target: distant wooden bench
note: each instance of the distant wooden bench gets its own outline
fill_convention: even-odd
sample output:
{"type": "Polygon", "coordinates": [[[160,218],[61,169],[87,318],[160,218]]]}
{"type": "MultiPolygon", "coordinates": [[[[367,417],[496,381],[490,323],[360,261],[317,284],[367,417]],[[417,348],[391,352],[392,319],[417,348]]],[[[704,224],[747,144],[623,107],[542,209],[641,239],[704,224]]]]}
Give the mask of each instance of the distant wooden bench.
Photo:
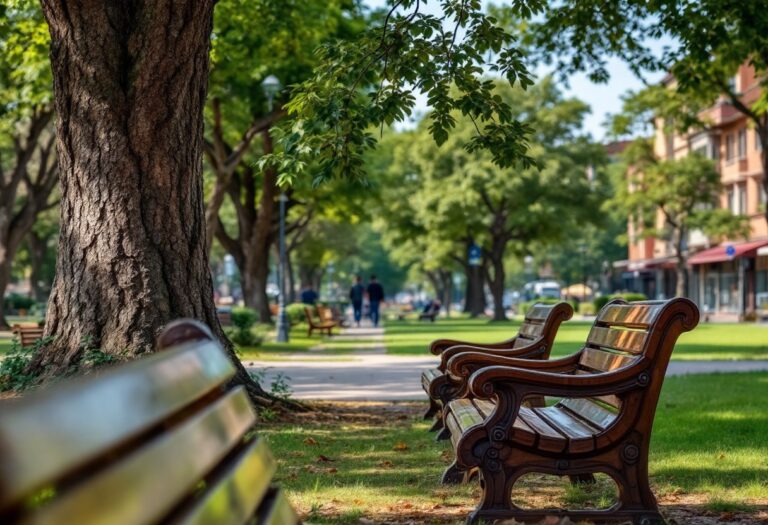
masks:
{"type": "Polygon", "coordinates": [[[16,324],[12,326],[12,332],[18,339],[22,347],[28,347],[34,345],[36,341],[42,338],[44,328],[37,324],[27,323],[23,324],[16,324]]]}
{"type": "Polygon", "coordinates": [[[306,319],[308,326],[308,336],[312,336],[315,331],[325,332],[328,336],[332,335],[332,329],[338,325],[335,321],[325,321],[321,319],[319,321],[315,321],[311,308],[305,306],[304,310],[306,319]]]}
{"type": "Polygon", "coordinates": [[[206,327],[194,321],[178,321],[170,325],[159,337],[160,351],[142,359],[82,379],[70,381],[28,395],[15,402],[4,402],[0,416],[0,524],[119,524],[146,525],[164,523],[180,523],[201,525],[240,524],[296,524],[300,522],[281,491],[270,486],[277,465],[263,439],[251,437],[256,416],[243,388],[225,389],[236,370],[206,327]]]}
{"type": "Polygon", "coordinates": [[[346,323],[344,318],[340,310],[336,307],[330,307],[319,305],[316,306],[319,319],[323,322],[328,323],[335,323],[336,326],[343,327],[346,323]]]}
{"type": "Polygon", "coordinates": [[[232,326],[232,314],[231,310],[217,310],[217,315],[219,322],[223,326],[232,326]]]}
{"type": "MultiPolygon", "coordinates": [[[[478,468],[482,481],[482,500],[467,521],[511,519],[527,523],[538,522],[548,516],[567,516],[575,521],[590,520],[599,523],[618,521],[636,524],[663,523],[648,482],[648,454],[654,415],[668,362],[678,336],[695,328],[699,319],[698,308],[688,299],[678,298],[673,300],[627,303],[620,301],[609,303],[599,313],[583,348],[567,358],[538,362],[534,369],[528,361],[506,358],[507,366],[492,366],[475,371],[469,379],[471,396],[448,403],[446,422],[456,454],[456,461],[447,471],[468,471],[478,468]],[[524,510],[512,503],[512,488],[517,479],[530,471],[563,476],[605,472],[618,484],[618,502],[607,510],[524,510]],[[529,408],[521,404],[527,397],[542,395],[561,398],[553,407],[529,408]]],[[[459,373],[452,362],[468,354],[460,354],[448,361],[449,373],[459,373]]]]}
{"type": "Polygon", "coordinates": [[[428,320],[434,322],[441,309],[441,304],[434,304],[430,305],[427,311],[420,313],[419,320],[428,320]]]}
{"type": "Polygon", "coordinates": [[[561,323],[572,318],[574,309],[566,301],[553,305],[534,304],[528,312],[517,334],[510,339],[497,343],[482,344],[448,339],[440,339],[431,343],[430,352],[441,357],[441,361],[437,368],[423,372],[421,378],[422,386],[430,399],[430,406],[423,418],[428,419],[436,415],[435,423],[431,431],[442,430],[437,439],[446,439],[450,436],[444,425],[442,410],[451,400],[468,395],[467,377],[470,371],[474,371],[482,367],[500,363],[497,357],[509,357],[542,360],[548,360],[555,337],[561,323]],[[468,358],[456,362],[468,374],[460,378],[450,376],[446,371],[448,360],[463,352],[474,352],[468,358]]]}

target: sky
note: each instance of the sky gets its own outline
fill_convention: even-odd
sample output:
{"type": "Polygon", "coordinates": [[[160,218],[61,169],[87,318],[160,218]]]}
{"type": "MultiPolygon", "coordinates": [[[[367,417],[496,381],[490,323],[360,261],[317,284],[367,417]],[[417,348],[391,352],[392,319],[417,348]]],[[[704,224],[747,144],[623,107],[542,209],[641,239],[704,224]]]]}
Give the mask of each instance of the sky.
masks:
{"type": "MultiPolygon", "coordinates": [[[[584,74],[575,75],[569,78],[568,85],[560,86],[566,96],[576,97],[590,105],[591,113],[585,118],[584,130],[591,134],[594,139],[601,141],[606,140],[606,132],[604,124],[608,115],[618,113],[621,109],[622,103],[621,96],[631,90],[640,90],[644,85],[629,69],[620,59],[609,59],[607,69],[610,75],[610,79],[607,83],[601,84],[592,83],[584,74]]],[[[364,0],[364,4],[372,8],[384,7],[386,0],[364,0]]],[[[417,97],[417,111],[422,113],[428,110],[425,97],[417,97]]],[[[428,2],[425,12],[439,13],[437,1],[428,2]]],[[[543,77],[552,70],[542,66],[534,70],[538,77],[543,77]]],[[[655,75],[648,75],[646,79],[650,82],[660,81],[664,74],[659,73],[655,75]]]]}

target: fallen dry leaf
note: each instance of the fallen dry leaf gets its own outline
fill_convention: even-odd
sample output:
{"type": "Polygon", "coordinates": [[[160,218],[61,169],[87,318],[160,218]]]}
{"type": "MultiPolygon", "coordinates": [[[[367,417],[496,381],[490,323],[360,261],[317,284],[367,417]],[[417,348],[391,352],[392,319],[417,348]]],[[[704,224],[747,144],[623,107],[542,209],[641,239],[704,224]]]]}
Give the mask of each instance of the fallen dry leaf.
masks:
{"type": "Polygon", "coordinates": [[[320,462],[332,462],[336,461],[324,455],[321,454],[317,456],[317,461],[320,462]]]}
{"type": "Polygon", "coordinates": [[[309,445],[318,445],[318,443],[315,439],[311,437],[308,437],[303,440],[303,442],[304,444],[309,445]]]}
{"type": "Polygon", "coordinates": [[[407,444],[403,442],[398,442],[394,445],[393,450],[398,451],[404,451],[409,449],[407,448],[409,448],[407,444]]]}

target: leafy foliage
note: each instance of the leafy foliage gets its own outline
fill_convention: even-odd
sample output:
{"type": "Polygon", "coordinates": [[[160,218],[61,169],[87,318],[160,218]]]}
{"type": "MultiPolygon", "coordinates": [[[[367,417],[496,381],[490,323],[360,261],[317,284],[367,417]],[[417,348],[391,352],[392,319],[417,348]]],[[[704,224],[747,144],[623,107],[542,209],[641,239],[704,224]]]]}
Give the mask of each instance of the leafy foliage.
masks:
{"type": "MultiPolygon", "coordinates": [[[[312,172],[317,183],[339,175],[363,179],[364,167],[363,153],[377,143],[372,130],[401,121],[413,114],[416,94],[425,93],[431,108],[428,131],[437,144],[445,143],[460,114],[472,121],[474,132],[464,144],[468,152],[488,150],[497,166],[508,167],[518,162],[527,167],[534,163],[528,152],[527,136],[533,131],[514,116],[513,108],[498,94],[496,83],[484,77],[486,72],[503,77],[511,84],[525,88],[534,83],[513,35],[503,28],[495,17],[483,13],[480,0],[439,0],[440,15],[424,13],[420,0],[392,0],[376,25],[352,39],[323,45],[318,52],[320,62],[312,78],[296,86],[286,108],[295,118],[280,131],[284,154],[270,156],[263,161],[278,167],[284,180],[307,170],[307,158],[317,159],[318,167],[312,172]]],[[[545,3],[540,0],[516,1],[509,8],[517,15],[525,18],[541,11],[545,3]]]]}

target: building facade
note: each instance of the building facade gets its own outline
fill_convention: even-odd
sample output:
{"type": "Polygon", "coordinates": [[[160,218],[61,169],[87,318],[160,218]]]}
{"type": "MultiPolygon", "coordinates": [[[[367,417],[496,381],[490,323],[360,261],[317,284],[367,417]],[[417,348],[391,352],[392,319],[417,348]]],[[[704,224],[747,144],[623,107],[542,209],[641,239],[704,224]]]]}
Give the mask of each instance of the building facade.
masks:
{"type": "MultiPolygon", "coordinates": [[[[699,232],[692,232],[687,240],[689,272],[689,295],[709,317],[727,320],[738,320],[754,312],[768,314],[768,226],[764,216],[767,198],[762,185],[763,170],[761,145],[757,134],[745,115],[738,111],[724,95],[701,116],[710,125],[706,130],[680,134],[666,134],[662,119],[655,121],[654,151],[659,159],[679,158],[693,152],[702,154],[715,161],[723,186],[719,205],[735,214],[746,216],[749,222],[749,235],[747,239],[711,239],[699,232]]],[[[628,260],[617,263],[625,289],[644,293],[650,298],[667,298],[675,294],[675,259],[671,245],[663,240],[645,237],[630,223],[628,260]]],[[[761,91],[752,66],[744,65],[731,80],[733,89],[740,94],[741,101],[748,106],[755,102],[761,91]]],[[[675,79],[667,78],[665,82],[670,85],[675,79]]]]}

